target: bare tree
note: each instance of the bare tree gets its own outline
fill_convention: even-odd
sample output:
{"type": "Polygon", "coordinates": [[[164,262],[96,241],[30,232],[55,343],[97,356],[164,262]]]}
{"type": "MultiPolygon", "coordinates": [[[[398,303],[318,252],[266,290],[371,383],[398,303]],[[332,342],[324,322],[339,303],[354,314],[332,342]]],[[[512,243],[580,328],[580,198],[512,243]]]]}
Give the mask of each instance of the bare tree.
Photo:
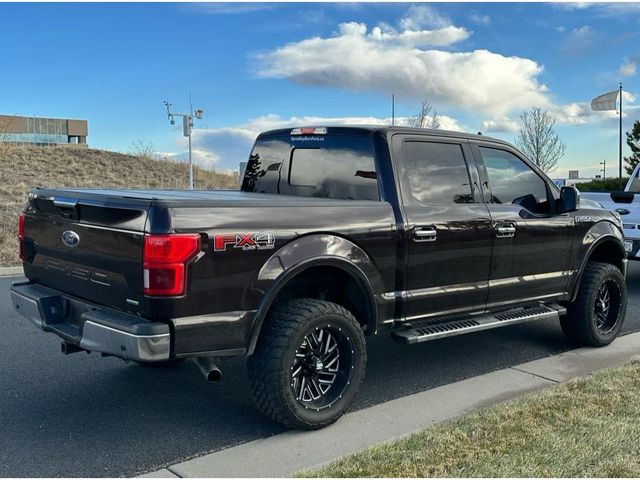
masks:
{"type": "Polygon", "coordinates": [[[438,129],[442,127],[436,110],[430,102],[426,100],[422,100],[420,111],[416,115],[408,117],[408,124],[413,127],[423,128],[438,129]]]}
{"type": "Polygon", "coordinates": [[[521,114],[522,127],[515,141],[517,147],[532,161],[545,172],[549,172],[555,169],[566,150],[566,146],[560,139],[555,129],[555,120],[550,113],[537,107],[535,107],[521,114]]]}
{"type": "Polygon", "coordinates": [[[154,147],[152,143],[145,143],[139,139],[138,141],[132,142],[130,146],[130,154],[137,157],[142,158],[153,159],[156,157],[156,153],[154,147]]]}

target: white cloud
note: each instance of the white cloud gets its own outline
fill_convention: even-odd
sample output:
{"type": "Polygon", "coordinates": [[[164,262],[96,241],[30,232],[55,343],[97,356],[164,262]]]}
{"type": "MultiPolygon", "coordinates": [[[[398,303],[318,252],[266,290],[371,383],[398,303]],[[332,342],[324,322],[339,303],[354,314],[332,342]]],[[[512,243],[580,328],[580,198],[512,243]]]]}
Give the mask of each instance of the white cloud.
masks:
{"type": "MultiPolygon", "coordinates": [[[[387,94],[394,91],[402,92],[405,96],[417,99],[427,98],[436,105],[453,106],[482,113],[503,115],[512,110],[521,110],[534,105],[544,106],[549,103],[546,95],[547,87],[537,80],[544,67],[530,59],[512,56],[508,57],[486,50],[478,50],[467,52],[450,52],[427,47],[450,45],[467,37],[470,33],[459,27],[449,26],[431,30],[405,30],[399,33],[387,26],[378,26],[369,31],[364,23],[342,23],[333,37],[315,37],[288,44],[269,52],[255,55],[259,65],[258,76],[265,78],[283,78],[299,84],[331,86],[359,91],[363,90],[378,91],[387,94]]],[[[409,22],[405,21],[402,26],[408,26],[409,22]]]]}
{"type": "Polygon", "coordinates": [[[491,18],[487,15],[477,14],[475,13],[470,15],[470,19],[473,23],[484,26],[487,26],[491,24],[491,18]]]}
{"type": "Polygon", "coordinates": [[[625,77],[630,77],[635,75],[636,73],[637,67],[636,63],[627,59],[625,59],[623,63],[620,66],[618,70],[618,74],[625,77]]]}
{"type": "Polygon", "coordinates": [[[640,3],[634,2],[623,2],[552,2],[553,7],[561,10],[570,11],[586,10],[589,9],[596,13],[597,16],[605,18],[610,17],[624,18],[627,16],[640,13],[640,3]]]}
{"type": "Polygon", "coordinates": [[[422,30],[418,31],[406,30],[399,33],[393,29],[385,25],[374,27],[368,35],[366,26],[363,24],[351,23],[341,25],[341,32],[350,34],[352,27],[355,35],[367,36],[372,41],[383,44],[412,47],[445,46],[453,44],[466,39],[470,36],[470,32],[461,27],[449,26],[433,30],[422,30]]]}
{"type": "Polygon", "coordinates": [[[412,5],[407,11],[405,15],[399,22],[401,28],[408,30],[413,30],[427,28],[442,28],[452,25],[451,19],[435,10],[434,8],[428,5],[412,5]]]}
{"type": "Polygon", "coordinates": [[[599,38],[599,34],[594,31],[592,27],[588,25],[584,25],[573,29],[567,36],[564,41],[561,48],[566,53],[575,56],[581,56],[590,53],[599,38]]]}
{"type": "Polygon", "coordinates": [[[520,127],[520,123],[517,119],[508,117],[499,117],[499,118],[482,121],[482,125],[481,130],[484,133],[513,133],[519,131],[520,127]]]}
{"type": "MultiPolygon", "coordinates": [[[[595,111],[591,110],[590,102],[572,102],[572,103],[557,105],[550,105],[547,110],[555,118],[557,126],[575,126],[600,123],[609,121],[618,118],[618,114],[615,110],[607,111],[595,111]]],[[[488,132],[513,133],[519,131],[521,124],[518,116],[503,116],[489,119],[482,122],[482,132],[488,132]]],[[[629,116],[629,110],[633,111],[640,107],[635,105],[636,96],[632,92],[623,91],[623,100],[626,106],[623,113],[623,117],[629,116]]]]}

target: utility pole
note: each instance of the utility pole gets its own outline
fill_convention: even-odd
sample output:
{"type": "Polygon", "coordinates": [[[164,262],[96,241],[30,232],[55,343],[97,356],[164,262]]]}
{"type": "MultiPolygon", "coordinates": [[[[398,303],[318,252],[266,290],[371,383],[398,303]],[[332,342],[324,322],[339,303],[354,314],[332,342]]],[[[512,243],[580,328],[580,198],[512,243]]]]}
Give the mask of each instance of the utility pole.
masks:
{"type": "Polygon", "coordinates": [[[603,182],[606,181],[606,160],[604,160],[599,164],[603,166],[601,170],[603,175],[602,178],[603,178],[603,182]]]}
{"type": "Polygon", "coordinates": [[[170,125],[175,125],[174,117],[182,117],[183,121],[183,135],[188,138],[188,165],[189,177],[188,181],[190,190],[193,190],[193,172],[192,155],[191,136],[193,124],[193,118],[202,119],[204,112],[202,109],[193,109],[191,105],[191,97],[190,99],[190,109],[189,113],[181,113],[171,112],[171,104],[167,101],[163,101],[167,111],[167,116],[170,122],[170,125]]]}

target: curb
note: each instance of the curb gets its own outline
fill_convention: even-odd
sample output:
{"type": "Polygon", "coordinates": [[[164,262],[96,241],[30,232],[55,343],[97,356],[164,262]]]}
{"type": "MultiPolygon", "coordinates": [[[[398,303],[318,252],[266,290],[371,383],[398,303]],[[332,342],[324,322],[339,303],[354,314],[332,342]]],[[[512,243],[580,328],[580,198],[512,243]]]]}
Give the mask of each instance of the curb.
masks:
{"type": "Polygon", "coordinates": [[[344,415],[337,423],[318,431],[289,431],[270,437],[260,439],[175,464],[141,476],[148,478],[208,477],[287,477],[299,471],[321,467],[347,455],[372,445],[391,441],[466,413],[517,397],[525,393],[545,388],[602,370],[619,366],[640,353],[640,332],[619,337],[612,345],[605,348],[581,348],[529,362],[403,397],[344,415]]]}
{"type": "Polygon", "coordinates": [[[23,268],[24,267],[21,266],[17,267],[0,267],[0,277],[13,276],[23,276],[23,268]]]}

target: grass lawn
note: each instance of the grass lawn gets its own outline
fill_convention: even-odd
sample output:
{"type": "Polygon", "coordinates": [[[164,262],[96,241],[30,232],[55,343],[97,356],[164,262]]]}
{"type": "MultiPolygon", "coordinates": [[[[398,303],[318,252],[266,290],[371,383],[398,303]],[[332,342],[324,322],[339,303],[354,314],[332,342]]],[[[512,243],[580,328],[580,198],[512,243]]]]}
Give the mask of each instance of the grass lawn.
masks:
{"type": "Polygon", "coordinates": [[[635,361],[625,366],[552,388],[438,425],[397,441],[375,446],[343,459],[320,470],[302,472],[298,476],[315,477],[614,477],[640,477],[640,361],[635,361]]]}

